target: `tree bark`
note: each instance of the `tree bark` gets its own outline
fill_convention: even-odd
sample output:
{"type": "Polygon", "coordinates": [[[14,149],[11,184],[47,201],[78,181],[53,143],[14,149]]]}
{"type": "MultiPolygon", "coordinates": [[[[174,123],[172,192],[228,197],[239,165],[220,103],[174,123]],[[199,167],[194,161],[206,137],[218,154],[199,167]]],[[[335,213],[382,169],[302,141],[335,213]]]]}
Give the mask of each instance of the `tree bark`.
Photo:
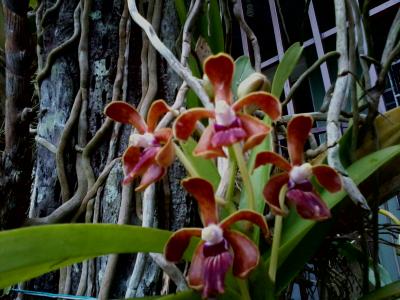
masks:
{"type": "Polygon", "coordinates": [[[0,190],[3,194],[0,198],[0,228],[10,228],[19,227],[25,218],[26,212],[29,206],[31,174],[32,170],[32,143],[29,136],[29,125],[32,114],[31,102],[32,94],[31,78],[32,50],[32,41],[28,26],[27,14],[28,8],[28,1],[8,0],[3,2],[5,21],[6,43],[5,47],[6,59],[6,96],[5,119],[5,148],[2,157],[0,168],[0,190]]]}

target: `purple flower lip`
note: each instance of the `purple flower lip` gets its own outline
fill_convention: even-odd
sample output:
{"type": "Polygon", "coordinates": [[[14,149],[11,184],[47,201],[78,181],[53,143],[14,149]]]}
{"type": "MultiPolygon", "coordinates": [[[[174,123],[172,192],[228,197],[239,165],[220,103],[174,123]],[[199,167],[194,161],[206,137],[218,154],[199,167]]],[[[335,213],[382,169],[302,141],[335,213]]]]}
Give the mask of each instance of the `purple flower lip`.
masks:
{"type": "Polygon", "coordinates": [[[221,131],[227,130],[233,128],[241,128],[242,126],[240,119],[236,117],[234,121],[228,126],[221,125],[216,123],[215,121],[214,126],[214,128],[216,132],[221,131]]]}
{"type": "Polygon", "coordinates": [[[204,287],[202,295],[203,298],[207,298],[215,296],[224,292],[224,284],[226,273],[231,266],[233,262],[233,258],[231,254],[228,249],[228,244],[226,240],[222,240],[220,243],[213,245],[209,245],[205,244],[203,250],[203,254],[205,258],[204,273],[204,287]]]}
{"type": "Polygon", "coordinates": [[[313,187],[311,182],[309,180],[305,180],[299,183],[294,182],[292,179],[289,179],[288,184],[288,190],[297,189],[301,190],[305,192],[309,192],[313,191],[313,187]]]}
{"type": "Polygon", "coordinates": [[[222,241],[216,244],[212,245],[211,245],[206,242],[203,249],[203,253],[205,257],[214,256],[221,254],[221,253],[229,251],[229,247],[227,242],[224,238],[222,241]]]}

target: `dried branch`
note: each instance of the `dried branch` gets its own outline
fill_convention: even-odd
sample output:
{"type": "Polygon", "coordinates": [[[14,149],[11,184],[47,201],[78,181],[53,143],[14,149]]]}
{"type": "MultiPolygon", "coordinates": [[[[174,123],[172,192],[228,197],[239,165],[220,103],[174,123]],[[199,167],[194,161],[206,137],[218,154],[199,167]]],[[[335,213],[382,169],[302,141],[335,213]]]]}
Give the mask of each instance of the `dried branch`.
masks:
{"type": "Polygon", "coordinates": [[[81,6],[79,2],[74,12],[74,31],[71,37],[64,42],[60,45],[51,50],[46,59],[45,65],[44,66],[37,75],[36,80],[39,84],[48,76],[50,72],[54,62],[59,55],[65,51],[69,49],[70,46],[74,44],[77,40],[79,36],[80,30],[79,14],[80,12],[81,6]]]}
{"type": "Polygon", "coordinates": [[[136,5],[135,0],[128,0],[128,5],[130,13],[133,19],[146,33],[150,41],[157,51],[161,54],[171,67],[182,79],[186,81],[188,85],[196,94],[199,98],[202,103],[205,107],[209,107],[211,104],[208,96],[202,87],[198,79],[192,76],[191,72],[186,68],[182,66],[172,53],[162,42],[156,34],[150,23],[140,15],[137,9],[136,5]]]}
{"type": "Polygon", "coordinates": [[[285,106],[290,101],[292,97],[295,92],[306,78],[323,63],[330,58],[333,57],[339,56],[339,52],[335,51],[332,51],[325,54],[325,55],[321,57],[300,76],[292,87],[290,91],[283,102],[282,101],[282,106],[285,106]]]}
{"type": "MultiPolygon", "coordinates": [[[[143,202],[143,210],[142,214],[143,216],[142,227],[152,227],[154,224],[155,200],[155,185],[153,184],[144,190],[142,204],[143,202]]],[[[136,257],[134,268],[130,278],[128,282],[126,291],[125,298],[135,297],[137,288],[140,282],[141,277],[142,277],[146,261],[145,256],[147,255],[143,253],[138,253],[136,257]]]]}
{"type": "Polygon", "coordinates": [[[240,26],[245,32],[252,45],[254,58],[254,67],[256,71],[257,72],[261,72],[261,60],[260,49],[257,38],[253,31],[252,30],[246,22],[243,15],[242,5],[241,0],[233,0],[233,12],[240,25],[240,26]]]}
{"type": "Polygon", "coordinates": [[[64,129],[61,135],[59,143],[56,154],[56,166],[57,174],[60,185],[62,201],[64,203],[69,199],[70,195],[70,191],[68,183],[67,175],[65,170],[64,153],[66,147],[73,128],[79,117],[80,110],[81,108],[81,104],[82,100],[80,91],[78,91],[73,104],[70,114],[69,118],[65,124],[64,129]]]}
{"type": "Polygon", "coordinates": [[[344,0],[334,0],[337,32],[336,48],[340,55],[338,62],[338,76],[329,106],[327,118],[327,133],[328,161],[329,165],[337,170],[342,175],[344,187],[351,199],[365,209],[369,209],[365,199],[351,178],[349,178],[341,163],[339,155],[339,146],[337,142],[341,137],[339,118],[348,82],[348,75],[343,75],[348,68],[349,63],[348,54],[347,38],[346,17],[346,8],[344,0]]]}

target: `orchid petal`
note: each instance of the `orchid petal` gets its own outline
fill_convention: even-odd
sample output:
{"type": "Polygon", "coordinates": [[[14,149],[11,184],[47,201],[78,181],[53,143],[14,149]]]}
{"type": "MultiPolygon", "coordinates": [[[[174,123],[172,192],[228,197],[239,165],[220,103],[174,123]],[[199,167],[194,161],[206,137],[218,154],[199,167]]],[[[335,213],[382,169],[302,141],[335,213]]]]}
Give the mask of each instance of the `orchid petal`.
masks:
{"type": "Polygon", "coordinates": [[[245,152],[259,144],[263,141],[269,132],[270,132],[271,128],[255,117],[249,115],[243,114],[239,114],[238,116],[241,121],[243,129],[247,132],[247,136],[246,140],[243,146],[243,152],[245,152]]]}
{"type": "Polygon", "coordinates": [[[209,80],[213,86],[215,96],[215,100],[223,100],[230,104],[232,101],[232,97],[231,86],[234,70],[234,63],[231,57],[226,54],[221,53],[217,55],[208,57],[204,64],[204,73],[208,76],[209,80]]]}
{"type": "Polygon", "coordinates": [[[178,116],[174,124],[173,128],[175,137],[181,140],[187,140],[195,129],[197,121],[201,119],[208,118],[214,118],[214,111],[201,108],[194,108],[184,112],[179,116],[178,116]]]}
{"type": "Polygon", "coordinates": [[[173,137],[172,130],[171,128],[159,128],[161,129],[157,129],[153,134],[158,143],[166,143],[173,137]]]}
{"type": "Polygon", "coordinates": [[[202,289],[204,285],[204,274],[205,258],[203,254],[204,243],[206,242],[202,241],[197,245],[197,246],[194,252],[187,276],[188,284],[191,288],[198,290],[202,289]]]}
{"type": "Polygon", "coordinates": [[[281,114],[281,105],[279,101],[276,97],[269,93],[260,91],[261,92],[255,92],[251,93],[235,102],[231,107],[237,112],[246,106],[253,105],[257,106],[261,110],[265,113],[274,121],[280,118],[281,114]]]}
{"type": "Polygon", "coordinates": [[[142,191],[146,188],[151,184],[161,179],[166,173],[166,169],[163,167],[156,164],[151,164],[153,165],[150,165],[142,176],[140,184],[135,190],[136,192],[142,191]]]}
{"type": "Polygon", "coordinates": [[[281,169],[285,171],[290,171],[291,167],[291,166],[288,161],[281,156],[274,152],[266,151],[258,154],[257,155],[255,161],[254,169],[255,169],[262,165],[268,164],[272,164],[281,169]]]}
{"type": "Polygon", "coordinates": [[[162,146],[160,150],[157,154],[155,159],[159,165],[163,167],[167,167],[172,164],[175,158],[175,148],[172,139],[172,135],[170,135],[170,137],[168,141],[162,146]]]}
{"type": "Polygon", "coordinates": [[[279,202],[279,195],[281,190],[284,185],[288,183],[289,179],[289,175],[287,172],[280,174],[271,177],[268,182],[264,188],[263,194],[266,201],[271,208],[275,214],[281,215],[285,215],[285,213],[281,208],[279,202]]]}
{"type": "MultiPolygon", "coordinates": [[[[158,147],[150,147],[141,152],[141,153],[138,160],[133,169],[131,169],[129,173],[126,173],[126,175],[123,181],[123,185],[124,184],[130,183],[136,176],[139,176],[145,173],[148,168],[155,162],[155,157],[157,154],[160,148],[158,147]]],[[[123,161],[125,162],[126,158],[123,161]]]]}
{"type": "Polygon", "coordinates": [[[125,176],[123,183],[126,184],[130,183],[134,178],[135,177],[130,175],[133,171],[140,158],[140,152],[141,152],[139,147],[129,146],[125,151],[122,157],[123,165],[125,176]]]}
{"type": "Polygon", "coordinates": [[[165,245],[164,252],[166,260],[173,262],[179,262],[183,256],[183,255],[189,244],[192,237],[201,237],[201,228],[183,228],[173,233],[165,245]]]}
{"type": "Polygon", "coordinates": [[[340,191],[342,186],[341,180],[339,174],[332,168],[328,166],[324,165],[317,165],[312,168],[312,171],[314,175],[322,186],[330,192],[332,193],[340,191]]]}
{"type": "Polygon", "coordinates": [[[200,211],[200,213],[204,226],[208,226],[210,224],[217,224],[218,220],[217,207],[214,195],[214,191],[212,185],[206,180],[201,178],[195,177],[182,180],[182,184],[185,189],[197,200],[200,211]]]}
{"type": "Polygon", "coordinates": [[[142,117],[133,106],[125,102],[121,101],[113,101],[106,106],[104,113],[110,118],[116,121],[121,123],[130,124],[137,129],[140,134],[144,134],[147,130],[147,126],[144,121],[142,117]]]}
{"type": "Polygon", "coordinates": [[[303,156],[304,146],[307,140],[313,124],[313,120],[311,116],[303,115],[299,115],[293,118],[292,118],[287,127],[287,139],[289,155],[292,165],[301,165],[303,162],[303,156]]]}
{"type": "Polygon", "coordinates": [[[288,191],[286,195],[288,199],[289,203],[293,203],[295,206],[298,213],[301,217],[305,219],[318,220],[323,220],[329,218],[331,215],[328,207],[327,206],[314,191],[308,192],[310,191],[304,191],[295,188],[288,191]]]}
{"type": "Polygon", "coordinates": [[[149,111],[147,117],[148,132],[153,132],[155,129],[158,122],[162,115],[163,115],[170,111],[170,107],[166,104],[164,100],[157,100],[152,103],[152,104],[149,109],[149,111]]]}
{"type": "Polygon", "coordinates": [[[215,132],[213,124],[210,124],[204,131],[199,140],[198,143],[193,152],[194,155],[202,157],[206,159],[210,159],[218,157],[226,157],[226,156],[224,152],[221,148],[222,147],[213,147],[211,143],[213,135],[215,134],[215,132]]]}
{"type": "Polygon", "coordinates": [[[239,221],[248,221],[258,226],[259,226],[265,237],[268,237],[270,234],[268,226],[263,216],[260,214],[250,210],[246,210],[245,209],[238,211],[229,216],[221,222],[219,226],[224,230],[228,228],[235,223],[239,221]]]}
{"type": "Polygon", "coordinates": [[[232,248],[234,253],[233,270],[233,275],[242,279],[246,277],[252,269],[253,270],[257,266],[259,262],[260,256],[258,249],[254,243],[247,237],[243,234],[236,231],[225,230],[224,235],[225,237],[232,248]]]}
{"type": "Polygon", "coordinates": [[[212,137],[211,139],[211,143],[212,147],[216,148],[220,148],[224,146],[229,146],[242,140],[247,136],[246,132],[240,127],[230,127],[232,128],[223,129],[215,132],[212,137]]]}

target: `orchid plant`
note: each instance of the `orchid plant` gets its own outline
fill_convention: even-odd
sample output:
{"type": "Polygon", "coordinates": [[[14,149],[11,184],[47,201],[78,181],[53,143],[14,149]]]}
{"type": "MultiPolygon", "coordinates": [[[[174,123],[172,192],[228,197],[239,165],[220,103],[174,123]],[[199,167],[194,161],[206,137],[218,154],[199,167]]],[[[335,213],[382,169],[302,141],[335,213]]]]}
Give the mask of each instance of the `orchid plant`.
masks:
{"type": "MultiPolygon", "coordinates": [[[[183,228],[173,233],[165,246],[164,252],[166,260],[176,263],[180,261],[192,238],[200,239],[194,251],[187,277],[189,286],[196,290],[201,290],[203,299],[212,298],[224,293],[226,273],[232,272],[233,276],[243,280],[257,267],[260,260],[259,241],[251,232],[249,222],[257,225],[265,237],[269,237],[269,229],[263,215],[255,211],[253,187],[249,177],[245,153],[262,143],[271,131],[272,127],[248,112],[258,109],[273,122],[281,117],[281,106],[278,99],[268,92],[257,90],[246,93],[235,102],[231,88],[236,64],[228,54],[218,54],[207,59],[204,64],[205,84],[212,84],[208,89],[211,95],[212,107],[190,109],[179,114],[171,128],[156,128],[159,119],[171,109],[163,100],[156,100],[150,108],[146,123],[137,110],[125,102],[115,101],[109,104],[104,111],[107,116],[119,122],[132,125],[135,130],[130,136],[129,145],[123,156],[125,176],[123,183],[129,185],[137,176],[143,176],[136,190],[141,191],[161,178],[172,163],[176,153],[190,174],[194,168],[179,146],[173,142],[173,137],[178,141],[186,141],[192,136],[200,120],[207,119],[208,123],[193,151],[193,156],[208,159],[231,156],[230,162],[236,161],[239,167],[243,182],[250,198],[249,207],[239,209],[235,204],[229,211],[226,218],[221,221],[219,217],[220,212],[225,210],[224,201],[217,201],[212,184],[206,178],[192,177],[182,180],[182,186],[196,199],[204,228],[183,228]],[[238,221],[248,221],[246,226],[230,228],[238,221]]],[[[272,164],[285,171],[270,178],[265,186],[263,194],[273,213],[277,214],[277,219],[287,214],[287,210],[281,196],[296,207],[298,214],[305,219],[322,220],[330,217],[330,211],[314,187],[313,175],[321,186],[332,192],[341,191],[341,180],[336,171],[328,166],[322,165],[312,165],[304,161],[303,148],[312,128],[313,121],[311,117],[306,115],[300,115],[293,118],[287,125],[287,137],[290,163],[283,157],[272,151],[265,151],[257,154],[254,168],[267,164],[272,164]]],[[[277,222],[274,227],[274,236],[269,274],[271,281],[275,280],[277,258],[277,247],[280,227],[277,222]]],[[[245,300],[251,298],[246,284],[240,284],[241,293],[245,300]]]]}

